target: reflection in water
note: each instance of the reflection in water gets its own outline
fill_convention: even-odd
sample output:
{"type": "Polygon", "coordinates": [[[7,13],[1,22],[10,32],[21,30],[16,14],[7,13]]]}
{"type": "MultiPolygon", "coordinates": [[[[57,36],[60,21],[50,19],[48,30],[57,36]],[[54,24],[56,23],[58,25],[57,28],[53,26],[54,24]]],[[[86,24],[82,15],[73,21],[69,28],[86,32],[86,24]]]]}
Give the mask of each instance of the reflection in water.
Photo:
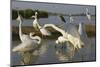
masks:
{"type": "Polygon", "coordinates": [[[57,44],[55,47],[56,51],[56,55],[57,55],[59,61],[64,62],[70,61],[74,55],[74,51],[75,53],[74,48],[71,44],[72,43],[66,42],[68,43],[61,44],[57,44]]]}
{"type": "MultiPolygon", "coordinates": [[[[92,52],[90,53],[89,51],[90,58],[91,59],[86,59],[83,60],[83,58],[85,58],[84,53],[85,49],[83,47],[80,51],[79,49],[79,52],[74,52],[73,48],[70,44],[70,43],[67,42],[66,44],[59,44],[59,45],[54,42],[56,40],[49,40],[43,39],[42,45],[37,49],[33,52],[26,53],[26,56],[24,53],[24,59],[28,61],[28,62],[25,63],[32,64],[40,64],[53,63],[68,62],[72,62],[76,61],[74,62],[78,61],[89,61],[93,60],[91,61],[95,60],[95,56],[96,58],[95,53],[95,37],[92,38],[89,38],[92,44],[92,46],[93,47],[88,47],[88,49],[92,48],[90,49],[92,50],[88,50],[92,52]]],[[[21,59],[23,59],[23,55],[22,57],[21,54],[14,52],[16,53],[13,52],[11,56],[12,56],[11,63],[14,65],[20,65],[20,62],[24,60],[21,59]]],[[[12,44],[13,47],[17,45],[17,44],[21,42],[18,41],[14,41],[12,42],[13,46],[12,44]]],[[[23,64],[22,62],[21,64],[23,64]]]]}
{"type": "MultiPolygon", "coordinates": [[[[20,53],[12,53],[11,58],[12,58],[11,60],[13,61],[11,61],[13,65],[20,65],[21,62],[22,66],[24,63],[24,65],[29,64],[37,64],[52,63],[66,62],[75,61],[85,61],[94,60],[96,59],[95,52],[96,48],[94,47],[96,47],[95,44],[95,38],[94,36],[91,40],[91,45],[90,45],[86,43],[85,42],[85,47],[80,50],[79,52],[75,52],[73,48],[73,46],[71,46],[69,42],[68,42],[64,44],[58,44],[60,45],[56,44],[56,46],[54,41],[56,40],[43,40],[42,46],[41,44],[36,50],[30,52],[20,53]],[[86,58],[87,52],[89,56],[89,58],[86,58]]],[[[57,24],[60,25],[61,20],[58,20],[57,16],[49,16],[48,20],[47,18],[43,18],[39,20],[41,25],[43,25],[47,23],[57,24]]],[[[78,22],[84,22],[86,23],[87,21],[85,16],[76,16],[75,19],[80,21],[76,21],[78,22]]],[[[30,19],[28,20],[25,19],[23,26],[32,26],[32,23],[30,22],[34,21],[30,19]],[[30,23],[27,23],[28,22],[30,23]]],[[[12,26],[18,26],[18,24],[16,20],[13,20],[12,22],[12,26]]],[[[18,42],[20,41],[13,41],[12,44],[12,46],[14,46],[20,43],[18,42]]],[[[67,16],[63,16],[67,19],[65,19],[68,23],[69,21],[70,20],[66,20],[70,18],[67,16]]],[[[95,17],[92,17],[92,21],[94,22],[93,24],[95,24],[95,19],[95,17]]],[[[66,26],[65,24],[64,27],[66,27],[66,26]]],[[[66,29],[68,28],[64,28],[66,29]]]]}
{"type": "Polygon", "coordinates": [[[32,55],[32,52],[21,52],[23,53],[19,53],[21,54],[21,59],[22,57],[21,61],[21,65],[30,64],[31,64],[36,61],[33,60],[37,60],[39,55],[32,55]]]}
{"type": "MultiPolygon", "coordinates": [[[[39,60],[37,59],[47,51],[48,45],[47,46],[46,41],[42,41],[42,44],[37,48],[33,51],[22,52],[18,52],[18,54],[20,54],[21,58],[20,62],[21,60],[20,64],[23,65],[32,64],[36,62],[36,60],[39,60]]],[[[16,58],[15,57],[15,59],[16,59],[16,58]]]]}

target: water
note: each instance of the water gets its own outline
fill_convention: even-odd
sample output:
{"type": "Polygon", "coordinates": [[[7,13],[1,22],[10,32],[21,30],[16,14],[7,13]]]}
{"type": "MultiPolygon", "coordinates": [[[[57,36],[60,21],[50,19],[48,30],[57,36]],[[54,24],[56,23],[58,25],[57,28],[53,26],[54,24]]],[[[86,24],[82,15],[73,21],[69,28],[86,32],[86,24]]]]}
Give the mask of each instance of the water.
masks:
{"type": "MultiPolygon", "coordinates": [[[[82,61],[82,55],[81,55],[78,53],[76,53],[74,57],[70,60],[62,60],[68,58],[67,54],[68,56],[67,52],[68,48],[63,48],[65,49],[61,48],[62,51],[58,54],[57,53],[58,49],[59,50],[56,46],[55,48],[56,43],[55,45],[55,40],[43,40],[43,44],[40,48],[42,49],[39,49],[41,53],[41,55],[38,55],[34,57],[36,58],[31,60],[35,61],[31,64],[38,64],[53,63],[68,62],[82,61]],[[65,53],[62,52],[66,51],[65,52],[65,53]]],[[[91,54],[90,58],[92,59],[87,59],[83,61],[91,61],[95,60],[96,56],[95,55],[95,45],[96,47],[95,42],[95,37],[91,38],[90,37],[91,44],[92,42],[92,48],[91,46],[92,50],[89,51],[93,53],[89,53],[91,54]]],[[[12,52],[12,54],[11,61],[13,65],[20,65],[21,59],[21,57],[19,53],[15,52],[16,53],[12,52]]],[[[11,47],[13,47],[19,44],[21,42],[19,41],[13,41],[12,44],[13,46],[11,47]]]]}
{"type": "MultiPolygon", "coordinates": [[[[47,24],[54,24],[59,25],[63,23],[60,18],[59,16],[50,16],[47,18],[43,18],[39,19],[39,23],[42,25],[47,24]]],[[[96,22],[95,21],[95,17],[92,16],[92,17],[91,21],[93,22],[89,23],[89,22],[86,16],[76,16],[72,17],[74,18],[74,23],[80,23],[81,22],[86,24],[94,24],[94,26],[96,22]]],[[[26,26],[32,26],[32,23],[34,19],[24,19],[23,24],[21,25],[26,26]]],[[[12,20],[12,26],[18,26],[19,22],[18,24],[16,20],[12,20]]],[[[64,16],[65,19],[68,24],[70,21],[68,16],[64,16]]]]}
{"type": "MultiPolygon", "coordinates": [[[[77,53],[79,52],[75,53],[76,54],[72,57],[71,58],[73,50],[70,49],[68,45],[67,47],[66,44],[64,48],[60,47],[61,48],[54,46],[56,45],[55,43],[55,39],[53,40],[43,40],[43,43],[39,49],[34,52],[34,53],[38,53],[36,51],[40,52],[38,54],[40,55],[33,56],[33,57],[32,61],[33,60],[32,64],[38,64],[53,63],[68,62],[70,62],[83,61],[83,60],[83,56],[79,54],[82,53],[84,52],[77,53]]],[[[48,16],[50,17],[46,18],[39,19],[39,23],[42,25],[49,23],[52,24],[61,25],[62,23],[61,19],[57,16],[48,16]]],[[[96,49],[95,37],[91,37],[93,38],[89,38],[91,42],[91,50],[88,51],[90,51],[89,56],[90,54],[90,58],[89,59],[85,59],[84,61],[90,61],[95,60],[96,58],[95,51],[96,53],[95,49],[96,51],[95,47],[96,49]]],[[[21,60],[22,58],[20,54],[16,52],[14,52],[16,53],[12,52],[11,57],[11,64],[14,65],[18,65],[22,64],[19,62],[23,61],[21,60]]],[[[84,22],[82,23],[90,24],[85,16],[75,16],[74,19],[75,19],[74,22],[77,23],[84,22]]],[[[24,19],[24,21],[22,25],[23,26],[32,26],[32,24],[33,20],[31,19],[24,19]]],[[[12,41],[12,46],[11,50],[14,46],[16,46],[21,43],[19,42],[21,41],[15,40],[17,41],[12,41]]],[[[18,26],[19,23],[15,20],[12,20],[12,26],[18,26]]],[[[64,16],[64,17],[66,21],[67,22],[69,22],[70,21],[68,16],[64,16]]],[[[92,21],[91,24],[94,24],[95,26],[95,17],[92,17],[92,21]]],[[[64,26],[66,26],[65,24],[64,26]]]]}

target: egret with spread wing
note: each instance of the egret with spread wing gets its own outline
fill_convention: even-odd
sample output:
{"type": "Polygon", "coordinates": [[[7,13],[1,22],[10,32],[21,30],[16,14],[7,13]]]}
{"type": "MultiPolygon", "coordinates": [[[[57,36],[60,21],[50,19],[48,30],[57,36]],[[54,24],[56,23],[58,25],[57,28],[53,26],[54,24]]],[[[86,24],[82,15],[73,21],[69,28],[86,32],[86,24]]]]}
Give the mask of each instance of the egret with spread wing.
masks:
{"type": "MultiPolygon", "coordinates": [[[[76,29],[76,27],[69,23],[69,24],[68,23],[66,27],[67,30],[66,31],[57,27],[58,27],[52,24],[45,24],[44,27],[51,27],[62,34],[63,35],[58,37],[58,39],[56,40],[56,44],[58,44],[58,46],[61,46],[62,47],[62,51],[64,49],[65,50],[66,46],[71,48],[70,49],[68,48],[69,52],[68,52],[68,55],[67,52],[66,53],[64,53],[65,55],[62,55],[62,57],[59,57],[59,60],[61,60],[61,61],[67,61],[67,60],[72,59],[73,56],[74,56],[76,50],[78,50],[81,49],[84,46],[84,43],[81,41],[80,36],[77,29],[76,29]],[[65,46],[65,45],[67,45],[65,46]],[[70,55],[70,56],[69,56],[70,55]],[[66,57],[65,57],[66,56],[66,57]],[[62,58],[63,57],[63,58],[62,58]]],[[[60,54],[57,52],[57,54],[60,54]]],[[[61,49],[61,48],[60,48],[61,49]]]]}
{"type": "Polygon", "coordinates": [[[74,27],[76,26],[70,25],[70,24],[65,27],[67,27],[67,31],[65,31],[52,24],[46,24],[44,25],[45,29],[47,27],[52,27],[53,28],[62,34],[62,36],[59,36],[57,40],[56,41],[57,44],[66,42],[70,42],[73,46],[75,49],[79,49],[83,47],[82,46],[85,44],[80,40],[80,36],[76,28],[74,27]]]}

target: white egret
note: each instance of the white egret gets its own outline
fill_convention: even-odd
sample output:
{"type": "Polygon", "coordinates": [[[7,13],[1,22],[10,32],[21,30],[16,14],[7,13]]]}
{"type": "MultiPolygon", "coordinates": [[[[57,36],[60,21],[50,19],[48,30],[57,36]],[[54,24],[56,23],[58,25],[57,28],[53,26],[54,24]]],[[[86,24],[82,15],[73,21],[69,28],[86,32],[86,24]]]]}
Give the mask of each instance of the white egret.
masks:
{"type": "Polygon", "coordinates": [[[52,24],[45,24],[44,27],[51,27],[56,30],[62,34],[62,36],[59,36],[57,40],[56,39],[56,44],[58,44],[58,46],[55,46],[59,48],[59,46],[61,46],[60,51],[60,53],[58,48],[58,51],[55,53],[58,55],[58,59],[61,61],[67,61],[73,58],[74,55],[76,50],[77,50],[81,49],[84,45],[85,44],[81,41],[80,36],[78,31],[74,25],[70,23],[67,23],[66,26],[67,31],[66,29],[66,31],[62,29],[61,29],[56,26],[52,24]],[[63,54],[63,52],[64,52],[64,53],[63,54]]]}
{"type": "Polygon", "coordinates": [[[34,27],[36,31],[40,31],[38,30],[42,27],[39,25],[39,21],[37,17],[38,13],[36,11],[34,16],[31,17],[34,18],[33,24],[33,28],[34,27]]]}
{"type": "Polygon", "coordinates": [[[26,35],[22,33],[21,24],[22,26],[22,21],[21,14],[20,16],[18,12],[18,19],[16,19],[20,22],[19,25],[19,36],[22,43],[15,47],[14,47],[12,51],[14,52],[18,51],[19,52],[23,52],[32,50],[38,47],[39,45],[40,43],[41,45],[41,38],[39,36],[35,36],[33,37],[31,32],[30,35],[26,35]]]}
{"type": "MultiPolygon", "coordinates": [[[[71,14],[69,14],[70,23],[72,23],[74,20],[71,14]]],[[[61,15],[59,16],[61,20],[65,23],[66,23],[66,22],[65,18],[61,15]]]]}
{"type": "Polygon", "coordinates": [[[89,21],[91,21],[91,16],[89,12],[88,8],[86,8],[86,15],[89,21]]]}
{"type": "Polygon", "coordinates": [[[85,61],[90,59],[91,51],[91,44],[86,32],[85,29],[84,23],[79,23],[79,31],[78,29],[80,36],[81,39],[84,43],[84,47],[80,50],[80,54],[82,57],[83,62],[85,59],[85,61]]]}
{"type": "Polygon", "coordinates": [[[52,27],[53,28],[62,34],[62,36],[58,37],[58,39],[56,41],[57,44],[66,42],[70,42],[73,46],[75,49],[79,49],[83,47],[82,46],[85,44],[80,40],[80,36],[75,26],[70,25],[70,24],[65,27],[67,27],[67,31],[65,31],[52,24],[45,24],[44,27],[52,27]]]}
{"type": "Polygon", "coordinates": [[[50,32],[39,24],[39,21],[37,17],[38,13],[36,12],[35,11],[35,16],[31,16],[35,18],[35,20],[33,22],[33,26],[35,29],[36,30],[40,31],[42,35],[46,36],[50,36],[52,34],[50,32]]]}
{"type": "Polygon", "coordinates": [[[70,23],[74,22],[74,20],[71,14],[69,16],[70,19],[70,23]]]}
{"type": "MultiPolygon", "coordinates": [[[[78,26],[79,26],[78,30],[80,37],[80,38],[84,44],[84,46],[81,50],[80,48],[79,55],[83,56],[82,57],[82,59],[83,61],[89,59],[90,55],[89,55],[91,52],[91,44],[88,37],[86,32],[85,29],[84,23],[80,22],[78,26]]],[[[89,21],[91,20],[91,17],[88,12],[88,9],[86,9],[87,11],[86,15],[89,21]]]]}

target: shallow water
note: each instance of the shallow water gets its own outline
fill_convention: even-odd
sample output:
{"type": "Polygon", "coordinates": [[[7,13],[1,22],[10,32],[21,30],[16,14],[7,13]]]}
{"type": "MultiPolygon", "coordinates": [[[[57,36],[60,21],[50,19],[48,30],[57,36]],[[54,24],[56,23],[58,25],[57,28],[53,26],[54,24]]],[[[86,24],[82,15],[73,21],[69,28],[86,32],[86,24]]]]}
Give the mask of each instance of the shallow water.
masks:
{"type": "MultiPolygon", "coordinates": [[[[53,63],[68,62],[84,61],[94,61],[96,59],[95,50],[96,50],[95,47],[96,49],[95,45],[96,47],[95,42],[95,37],[91,38],[90,37],[91,45],[92,43],[91,47],[92,46],[91,48],[93,48],[89,51],[92,52],[88,54],[90,54],[90,58],[88,59],[82,60],[83,58],[83,56],[81,56],[85,54],[80,55],[81,54],[77,52],[77,54],[76,52],[72,59],[66,60],[62,60],[65,59],[66,59],[67,55],[68,55],[67,53],[68,49],[69,48],[64,47],[66,48],[57,49],[59,48],[55,47],[56,43],[55,45],[55,40],[43,40],[43,44],[40,48],[42,49],[39,49],[39,50],[41,54],[36,56],[32,59],[33,61],[32,65],[33,64],[38,64],[53,63]],[[57,54],[57,50],[58,52],[60,49],[60,53],[57,54]],[[66,56],[65,54],[66,54],[67,54],[66,56]]],[[[11,64],[14,65],[20,65],[21,59],[22,58],[19,53],[15,52],[16,53],[12,52],[11,59],[11,64]]],[[[20,43],[20,41],[13,41],[12,44],[12,48],[20,43]]]]}
{"type": "MultiPolygon", "coordinates": [[[[66,44],[66,45],[63,46],[65,47],[57,46],[56,47],[55,40],[46,40],[48,39],[43,40],[43,44],[36,50],[39,52],[38,55],[34,56],[33,57],[32,61],[33,60],[32,64],[38,64],[53,63],[68,62],[84,61],[92,61],[96,60],[96,44],[95,37],[91,37],[93,38],[89,38],[91,43],[91,44],[88,48],[90,49],[91,47],[91,50],[89,50],[89,58],[85,59],[84,58],[84,52],[81,51],[81,49],[78,53],[77,51],[74,56],[72,56],[73,54],[73,50],[69,49],[73,47],[68,48],[70,47],[66,44]]],[[[62,23],[61,19],[57,16],[49,16],[49,18],[45,18],[39,19],[41,25],[43,25],[48,23],[52,24],[50,23],[58,25],[62,24],[62,23]]],[[[13,51],[11,54],[11,64],[14,65],[18,65],[22,64],[19,62],[23,61],[21,60],[22,58],[20,54],[16,52],[14,53],[13,51]]],[[[89,24],[85,22],[89,22],[88,21],[87,18],[84,16],[75,16],[74,18],[76,23],[84,22],[84,23],[89,24]]],[[[29,18],[29,20],[24,19],[24,21],[22,25],[25,26],[32,26],[32,20],[33,22],[32,18],[31,21],[29,18]]],[[[14,40],[13,42],[12,40],[12,49],[15,45],[16,47],[19,43],[20,45],[20,41],[18,41],[14,40]]],[[[12,26],[18,26],[18,24],[16,20],[12,20],[12,26]]],[[[95,17],[92,17],[92,22],[90,23],[95,25],[95,17]]],[[[69,18],[68,16],[64,16],[64,17],[67,23],[68,21],[69,23],[69,18]]],[[[66,27],[66,25],[63,26],[66,27]]],[[[83,49],[84,51],[84,48],[83,49]]],[[[35,54],[35,51],[34,52],[35,54]]]]}
{"type": "MultiPolygon", "coordinates": [[[[60,18],[59,16],[50,16],[47,18],[43,18],[39,19],[39,23],[42,25],[47,24],[54,24],[59,25],[63,23],[60,18]]],[[[76,16],[72,17],[74,18],[74,23],[80,23],[81,22],[86,24],[90,24],[86,16],[76,16]]],[[[23,24],[21,25],[26,26],[32,26],[32,23],[34,19],[24,19],[23,24]]],[[[19,22],[18,24],[16,20],[12,20],[12,26],[18,26],[19,22]]],[[[94,24],[94,26],[96,22],[95,21],[95,17],[92,16],[91,20],[91,24],[94,24]]],[[[64,16],[65,19],[68,24],[70,22],[69,17],[70,16],[64,16]]]]}

